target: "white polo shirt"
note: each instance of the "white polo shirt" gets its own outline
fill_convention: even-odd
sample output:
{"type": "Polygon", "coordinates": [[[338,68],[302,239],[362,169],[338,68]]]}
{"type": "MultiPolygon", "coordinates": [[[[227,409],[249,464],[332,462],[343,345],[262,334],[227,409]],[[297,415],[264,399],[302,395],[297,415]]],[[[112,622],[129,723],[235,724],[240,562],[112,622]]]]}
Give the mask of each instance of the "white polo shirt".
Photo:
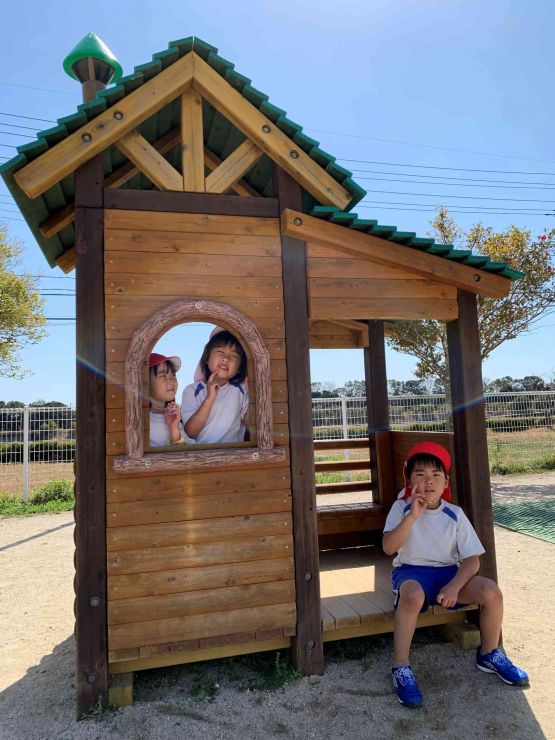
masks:
{"type": "MultiPolygon", "coordinates": [[[[242,420],[247,412],[249,404],[248,390],[244,385],[228,382],[219,389],[207,421],[204,427],[195,439],[186,436],[186,441],[192,444],[215,444],[229,442],[244,442],[245,428],[242,420]]],[[[207,389],[204,381],[188,385],[183,392],[181,408],[182,421],[184,426],[188,420],[198,409],[207,396],[207,389]]]]}
{"type": "MultiPolygon", "coordinates": [[[[406,541],[399,549],[393,561],[393,568],[402,565],[444,566],[456,564],[469,557],[483,554],[485,551],[472,525],[461,508],[442,499],[437,510],[426,509],[420,518],[416,520],[406,541]]],[[[410,511],[412,498],[406,500],[396,499],[387,517],[383,532],[393,531],[410,511]]]]}

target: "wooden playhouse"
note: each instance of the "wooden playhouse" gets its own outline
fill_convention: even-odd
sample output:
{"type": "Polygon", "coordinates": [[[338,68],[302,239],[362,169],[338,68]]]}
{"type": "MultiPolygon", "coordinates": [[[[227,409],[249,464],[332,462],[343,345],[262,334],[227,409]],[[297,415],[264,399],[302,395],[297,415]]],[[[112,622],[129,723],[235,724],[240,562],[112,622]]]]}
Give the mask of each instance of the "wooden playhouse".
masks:
{"type": "MultiPolygon", "coordinates": [[[[181,39],[111,87],[103,89],[118,65],[91,34],[66,65],[82,81],[85,103],[2,166],[2,174],[50,265],[68,272],[76,268],[77,313],[76,616],[78,716],[108,698],[108,676],[215,657],[288,647],[301,674],[323,672],[323,641],[393,630],[388,561],[366,546],[379,540],[385,516],[401,485],[401,460],[421,434],[390,432],[384,354],[384,321],[432,318],[447,321],[455,434],[436,436],[452,449],[457,462],[453,486],[487,549],[480,571],[495,578],[495,558],[476,306],[476,295],[503,297],[517,274],[506,266],[349,213],[364,193],[342,168],[214,48],[196,38],[181,39]],[[158,338],[177,323],[200,320],[222,325],[238,335],[247,351],[254,423],[248,444],[149,451],[145,360],[158,338]],[[364,351],[369,438],[344,442],[313,442],[309,348],[354,348],[364,351]],[[367,481],[315,485],[315,470],[369,470],[367,481]],[[315,463],[315,450],[363,447],[365,459],[315,463]]],[[[418,624],[440,624],[465,618],[433,606],[418,624]]]]}

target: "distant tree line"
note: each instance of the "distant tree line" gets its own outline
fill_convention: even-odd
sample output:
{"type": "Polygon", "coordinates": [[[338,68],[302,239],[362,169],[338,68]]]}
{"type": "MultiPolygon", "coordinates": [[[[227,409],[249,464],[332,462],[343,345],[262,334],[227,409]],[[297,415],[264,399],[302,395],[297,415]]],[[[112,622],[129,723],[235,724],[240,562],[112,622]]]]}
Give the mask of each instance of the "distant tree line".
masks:
{"type": "MultiPolygon", "coordinates": [[[[532,375],[521,378],[514,378],[510,376],[492,380],[484,379],[484,393],[488,394],[551,391],[555,391],[555,374],[550,381],[536,375],[532,375]]],[[[401,381],[394,379],[388,380],[388,393],[389,397],[440,395],[445,393],[445,387],[441,381],[433,378],[429,379],[412,379],[405,381],[401,381]]],[[[315,382],[311,383],[312,398],[341,398],[364,397],[366,393],[365,380],[349,380],[342,386],[336,386],[330,382],[315,382]]]]}

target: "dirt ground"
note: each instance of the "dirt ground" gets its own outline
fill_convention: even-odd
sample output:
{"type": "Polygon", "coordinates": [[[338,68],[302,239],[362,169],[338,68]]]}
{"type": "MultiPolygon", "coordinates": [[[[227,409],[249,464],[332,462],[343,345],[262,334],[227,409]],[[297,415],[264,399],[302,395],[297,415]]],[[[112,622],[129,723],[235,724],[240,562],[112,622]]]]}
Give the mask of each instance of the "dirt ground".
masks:
{"type": "MultiPolygon", "coordinates": [[[[499,580],[505,594],[504,644],[510,657],[530,673],[531,686],[524,690],[505,685],[495,677],[475,670],[472,655],[427,633],[415,640],[411,661],[426,699],[422,710],[408,710],[397,703],[390,686],[391,636],[379,636],[370,641],[365,655],[356,659],[338,659],[326,650],[326,676],[296,680],[275,691],[248,690],[218,662],[205,671],[219,686],[214,700],[195,701],[190,690],[194,670],[140,674],[136,682],[136,700],[133,706],[78,723],[74,720],[73,567],[72,514],[66,513],[0,520],[0,618],[3,634],[0,650],[0,739],[13,740],[99,738],[153,739],[180,736],[217,739],[284,737],[295,738],[458,738],[466,736],[512,739],[555,738],[555,654],[555,545],[496,527],[499,580]]],[[[494,501],[521,501],[555,496],[555,473],[493,479],[494,501]]]]}

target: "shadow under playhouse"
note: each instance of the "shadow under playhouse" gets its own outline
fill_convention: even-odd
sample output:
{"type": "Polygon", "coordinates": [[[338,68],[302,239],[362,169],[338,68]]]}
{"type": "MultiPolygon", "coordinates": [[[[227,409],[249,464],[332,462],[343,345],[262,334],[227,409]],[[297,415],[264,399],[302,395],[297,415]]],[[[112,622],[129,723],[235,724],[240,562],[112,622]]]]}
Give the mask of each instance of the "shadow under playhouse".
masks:
{"type": "MultiPolygon", "coordinates": [[[[85,102],[53,128],[43,132],[1,168],[2,175],[51,267],[76,271],[77,317],[76,610],[78,716],[108,699],[109,676],[127,676],[127,699],[132,671],[290,646],[294,663],[303,675],[323,673],[323,642],[393,630],[393,615],[389,581],[390,561],[368,545],[379,541],[386,514],[401,486],[402,459],[423,434],[395,432],[389,429],[384,341],[388,321],[434,319],[446,322],[455,433],[427,434],[450,447],[455,460],[454,499],[464,507],[486,548],[480,572],[495,579],[496,570],[476,304],[477,295],[503,297],[518,274],[507,266],[349,212],[365,194],[352,177],[211,46],[195,37],[178,41],[106,89],[119,66],[95,36],[89,34],[66,60],[67,71],[82,82],[85,102]],[[239,337],[248,355],[253,424],[250,441],[235,445],[148,449],[147,359],[158,338],[171,328],[189,320],[223,325],[239,337]],[[364,440],[313,442],[309,348],[360,348],[364,352],[368,435],[364,440]],[[368,480],[315,485],[315,471],[369,470],[368,480]],[[315,462],[315,451],[363,448],[364,460],[315,462]],[[368,494],[361,503],[345,503],[345,493],[368,494]]],[[[461,621],[466,616],[434,606],[419,618],[419,626],[461,621]]]]}

